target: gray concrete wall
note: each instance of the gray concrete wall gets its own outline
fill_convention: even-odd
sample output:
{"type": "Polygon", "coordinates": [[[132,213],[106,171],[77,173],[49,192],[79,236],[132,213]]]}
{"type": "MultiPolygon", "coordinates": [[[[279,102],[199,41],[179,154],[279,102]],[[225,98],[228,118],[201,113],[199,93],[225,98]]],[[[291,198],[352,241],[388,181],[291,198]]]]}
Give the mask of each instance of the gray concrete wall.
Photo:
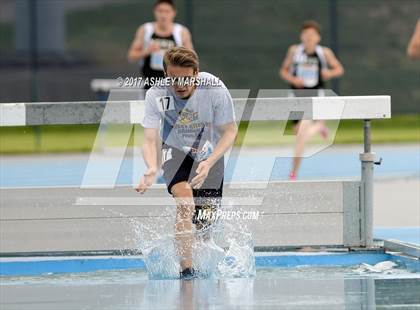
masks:
{"type": "MultiPolygon", "coordinates": [[[[137,249],[140,236],[136,227],[140,223],[158,223],[161,216],[169,217],[166,223],[173,223],[173,208],[168,209],[173,202],[163,186],[156,185],[144,197],[128,187],[120,187],[110,189],[48,188],[0,189],[1,200],[0,215],[0,250],[1,254],[17,252],[70,251],[91,251],[137,249]]],[[[240,208],[245,211],[260,211],[259,220],[247,220],[246,224],[252,232],[255,246],[263,247],[274,246],[360,246],[360,214],[359,201],[360,183],[355,181],[323,181],[303,182],[273,182],[265,189],[259,188],[255,184],[247,183],[232,188],[225,184],[224,203],[234,210],[240,208]]],[[[161,227],[163,231],[170,231],[174,227],[170,224],[161,227]]]]}
{"type": "Polygon", "coordinates": [[[383,179],[375,181],[374,196],[374,227],[416,227],[420,226],[420,179],[417,175],[412,177],[398,178],[395,177],[383,179]]]}

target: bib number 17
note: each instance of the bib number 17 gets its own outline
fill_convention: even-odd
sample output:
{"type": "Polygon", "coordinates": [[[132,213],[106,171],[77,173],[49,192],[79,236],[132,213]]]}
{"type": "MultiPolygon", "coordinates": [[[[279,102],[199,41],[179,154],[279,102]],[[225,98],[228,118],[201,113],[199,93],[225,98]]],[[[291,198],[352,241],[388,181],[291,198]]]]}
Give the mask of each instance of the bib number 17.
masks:
{"type": "Polygon", "coordinates": [[[162,97],[156,98],[158,108],[161,112],[169,110],[174,110],[174,101],[173,97],[169,96],[166,96],[162,97]]]}

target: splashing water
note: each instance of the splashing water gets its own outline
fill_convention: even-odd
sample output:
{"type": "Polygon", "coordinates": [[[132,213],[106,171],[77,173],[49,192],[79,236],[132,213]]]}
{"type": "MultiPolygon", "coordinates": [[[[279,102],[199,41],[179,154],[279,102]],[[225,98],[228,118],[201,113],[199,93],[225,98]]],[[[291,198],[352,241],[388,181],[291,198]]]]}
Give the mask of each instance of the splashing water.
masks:
{"type": "MultiPolygon", "coordinates": [[[[195,242],[193,246],[193,268],[199,271],[199,277],[203,278],[244,277],[254,277],[256,272],[252,236],[245,221],[236,220],[219,220],[203,233],[195,231],[195,242]]],[[[175,208],[169,207],[164,210],[160,216],[148,217],[138,220],[131,221],[136,237],[136,242],[143,255],[149,279],[174,279],[179,278],[179,263],[180,259],[177,253],[174,236],[175,208]]]]}
{"type": "Polygon", "coordinates": [[[374,265],[370,265],[366,263],[362,263],[357,269],[353,270],[356,273],[361,274],[374,273],[391,274],[395,272],[396,268],[399,268],[398,264],[392,261],[384,261],[374,265]]]}
{"type": "Polygon", "coordinates": [[[255,276],[256,272],[254,253],[254,247],[252,235],[245,221],[222,221],[222,227],[215,232],[215,239],[221,244],[226,243],[225,248],[226,250],[223,258],[218,265],[218,273],[220,277],[250,277],[255,276]]]}
{"type": "Polygon", "coordinates": [[[211,235],[208,237],[204,237],[198,236],[194,245],[193,250],[193,268],[199,271],[200,277],[206,278],[213,277],[217,277],[217,268],[219,263],[223,258],[225,254],[223,249],[215,243],[211,235]]]}
{"type": "Polygon", "coordinates": [[[175,247],[173,239],[168,237],[164,237],[164,238],[157,240],[155,246],[152,248],[147,249],[143,251],[144,259],[149,278],[152,279],[174,279],[179,277],[179,264],[175,247]]]}

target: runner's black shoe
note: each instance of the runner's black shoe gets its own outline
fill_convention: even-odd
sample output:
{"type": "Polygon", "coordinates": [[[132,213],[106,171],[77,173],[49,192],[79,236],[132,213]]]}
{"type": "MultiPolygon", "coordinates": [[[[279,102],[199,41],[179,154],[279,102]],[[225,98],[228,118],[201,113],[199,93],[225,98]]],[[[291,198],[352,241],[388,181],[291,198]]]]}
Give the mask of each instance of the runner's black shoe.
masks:
{"type": "Polygon", "coordinates": [[[186,268],[181,272],[180,273],[180,279],[187,280],[191,280],[195,278],[197,278],[198,275],[196,271],[192,268],[186,268]]]}

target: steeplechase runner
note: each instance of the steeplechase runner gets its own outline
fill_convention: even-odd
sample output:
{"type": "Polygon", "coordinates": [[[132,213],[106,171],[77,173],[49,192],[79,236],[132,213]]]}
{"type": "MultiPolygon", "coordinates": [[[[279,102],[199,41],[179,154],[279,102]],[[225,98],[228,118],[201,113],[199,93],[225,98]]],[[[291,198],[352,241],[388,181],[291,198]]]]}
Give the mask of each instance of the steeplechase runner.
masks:
{"type": "Polygon", "coordinates": [[[224,155],[233,145],[237,132],[232,98],[226,86],[212,74],[204,72],[199,72],[199,62],[197,54],[192,50],[182,47],[176,47],[168,50],[164,56],[164,66],[165,74],[171,85],[152,86],[146,94],[145,115],[143,122],[145,138],[143,152],[147,170],[142,177],[136,190],[142,193],[155,182],[157,172],[161,165],[168,191],[175,199],[177,204],[175,230],[176,245],[180,259],[180,273],[182,278],[193,278],[198,272],[193,269],[192,250],[195,237],[193,229],[193,223],[197,231],[209,229],[210,222],[196,217],[200,210],[215,211],[220,205],[223,189],[224,167],[224,155]],[[162,151],[161,162],[155,146],[161,141],[162,145],[162,151]]]}
{"type": "MultiPolygon", "coordinates": [[[[289,47],[287,55],[280,69],[280,77],[290,84],[291,88],[294,90],[291,94],[295,96],[322,96],[322,92],[326,81],[341,76],[344,72],[343,67],[330,48],[319,45],[321,38],[321,27],[316,21],[306,21],[302,24],[300,36],[301,43],[297,45],[293,45],[289,47]]],[[[292,169],[289,175],[289,180],[296,180],[297,175],[306,142],[318,132],[326,139],[328,135],[328,130],[324,121],[301,120],[303,121],[294,121],[294,130],[297,138],[292,169]]]]}
{"type": "MultiPolygon", "coordinates": [[[[146,23],[140,26],[136,32],[135,37],[128,51],[128,60],[133,63],[138,63],[140,68],[140,72],[143,78],[164,78],[163,63],[163,55],[169,49],[176,46],[182,46],[193,49],[193,46],[190,31],[184,26],[174,22],[176,15],[176,8],[174,2],[170,0],[157,0],[154,6],[154,11],[155,21],[146,23]]],[[[149,89],[151,85],[147,84],[143,85],[145,89],[149,89]]]]}

